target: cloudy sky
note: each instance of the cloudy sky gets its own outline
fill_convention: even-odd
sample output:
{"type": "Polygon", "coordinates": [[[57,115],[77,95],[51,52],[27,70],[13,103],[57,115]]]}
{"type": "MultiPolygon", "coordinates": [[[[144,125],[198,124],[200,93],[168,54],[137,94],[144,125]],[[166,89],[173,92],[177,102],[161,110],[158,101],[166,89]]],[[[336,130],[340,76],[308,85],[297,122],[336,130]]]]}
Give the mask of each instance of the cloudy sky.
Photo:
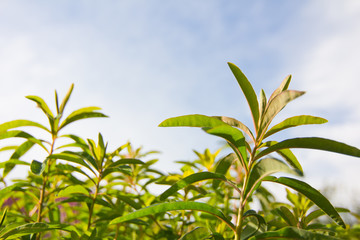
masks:
{"type": "MultiPolygon", "coordinates": [[[[207,146],[213,151],[219,147],[219,141],[197,129],[175,128],[157,128],[160,122],[169,117],[195,113],[231,116],[250,124],[248,107],[240,90],[225,62],[233,62],[241,68],[258,92],[263,88],[270,95],[286,75],[293,74],[292,89],[305,90],[307,94],[289,105],[279,119],[296,114],[312,114],[327,118],[329,124],[290,130],[280,137],[319,136],[334,139],[360,147],[360,110],[359,106],[360,68],[360,2],[356,0],[339,1],[335,0],[289,1],[284,0],[226,1],[163,1],[159,0],[87,1],[27,1],[5,0],[0,2],[0,118],[2,122],[23,118],[44,121],[40,112],[24,95],[38,95],[52,103],[55,88],[62,97],[72,83],[76,83],[68,111],[91,105],[101,106],[109,119],[83,121],[67,129],[87,138],[95,138],[100,131],[113,149],[130,139],[134,146],[144,146],[145,150],[160,150],[158,168],[164,172],[174,171],[178,167],[173,161],[194,159],[193,149],[203,151],[207,146]]],[[[358,186],[360,165],[359,159],[306,150],[296,152],[305,170],[308,182],[318,188],[327,185],[337,185],[344,194],[360,190],[358,186]]]]}

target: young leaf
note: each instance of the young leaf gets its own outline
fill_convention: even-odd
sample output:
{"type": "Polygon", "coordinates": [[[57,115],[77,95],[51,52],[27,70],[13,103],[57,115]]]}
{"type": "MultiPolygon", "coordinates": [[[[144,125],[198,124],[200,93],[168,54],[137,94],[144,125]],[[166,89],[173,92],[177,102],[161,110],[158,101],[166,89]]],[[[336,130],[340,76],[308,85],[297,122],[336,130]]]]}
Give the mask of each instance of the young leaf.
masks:
{"type": "Polygon", "coordinates": [[[171,211],[182,210],[194,210],[199,211],[206,212],[216,217],[227,224],[233,231],[236,231],[235,227],[231,221],[218,209],[208,204],[199,202],[171,202],[169,203],[163,203],[157,204],[147,207],[117,218],[113,219],[109,224],[115,224],[123,222],[142,217],[158,213],[171,211]]]}
{"type": "Polygon", "coordinates": [[[292,76],[290,75],[288,75],[282,82],[280,86],[273,92],[268,101],[270,102],[273,98],[282,92],[288,89],[288,87],[291,81],[292,76]]]}
{"type": "Polygon", "coordinates": [[[263,89],[262,88],[260,93],[259,110],[259,118],[260,120],[265,111],[267,104],[267,100],[266,95],[263,89]]]}
{"type": "Polygon", "coordinates": [[[201,127],[201,128],[205,127],[210,128],[215,127],[221,125],[225,125],[225,123],[220,120],[213,117],[197,114],[193,114],[195,115],[187,115],[176,117],[171,118],[164,120],[161,124],[160,122],[159,127],[180,127],[178,126],[185,127],[201,127]]]}
{"type": "Polygon", "coordinates": [[[275,178],[277,177],[268,177],[263,180],[265,181],[269,181],[281,184],[291,188],[297,191],[302,194],[309,199],[321,209],[329,216],[339,225],[343,227],[345,229],[346,227],[344,222],[337,211],[336,210],[332,205],[327,198],[326,198],[318,191],[306,183],[299,180],[285,177],[275,178]]]}
{"type": "Polygon", "coordinates": [[[61,104],[59,109],[59,113],[62,114],[69,99],[74,87],[74,83],[73,85],[72,83],[68,91],[61,104]]]}
{"type": "Polygon", "coordinates": [[[296,116],[286,119],[280,123],[274,126],[269,130],[265,133],[264,138],[263,136],[264,139],[273,134],[277,132],[281,131],[285,129],[302,125],[313,124],[322,124],[327,122],[327,120],[323,118],[306,115],[302,115],[300,116],[296,116]]]}
{"type": "Polygon", "coordinates": [[[289,102],[303,95],[306,92],[291,90],[286,90],[274,97],[268,104],[263,115],[260,121],[260,130],[261,134],[264,134],[272,120],[289,102]]]}
{"type": "Polygon", "coordinates": [[[238,67],[232,63],[228,63],[229,66],[242,90],[249,105],[252,115],[254,121],[254,125],[256,130],[258,129],[259,115],[259,106],[256,94],[251,84],[246,77],[238,67]]]}
{"type": "Polygon", "coordinates": [[[297,138],[289,139],[285,140],[267,148],[256,155],[255,159],[258,159],[272,152],[277,151],[282,149],[295,148],[299,148],[314,149],[328,151],[347,155],[356,157],[360,157],[360,149],[343,143],[328,139],[315,137],[310,137],[306,138],[297,138]]]}
{"type": "Polygon", "coordinates": [[[45,101],[41,98],[37,96],[26,96],[27,99],[28,97],[28,99],[33,101],[36,102],[38,107],[48,116],[49,120],[52,120],[54,117],[53,113],[51,111],[45,101]]]}

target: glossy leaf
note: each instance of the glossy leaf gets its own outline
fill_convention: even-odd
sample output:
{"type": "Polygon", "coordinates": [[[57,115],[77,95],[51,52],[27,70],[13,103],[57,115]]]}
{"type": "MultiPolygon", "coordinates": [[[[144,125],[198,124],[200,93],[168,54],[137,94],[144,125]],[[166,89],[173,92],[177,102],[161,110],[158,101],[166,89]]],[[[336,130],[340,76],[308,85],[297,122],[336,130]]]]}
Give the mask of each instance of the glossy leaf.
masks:
{"type": "Polygon", "coordinates": [[[138,210],[134,212],[128,214],[121,217],[116,218],[109,223],[111,224],[115,224],[123,222],[142,217],[159,213],[171,211],[182,210],[194,210],[199,211],[206,212],[216,217],[224,222],[235,232],[235,227],[233,224],[221,211],[214,207],[205,203],[197,202],[171,202],[169,203],[163,203],[157,204],[144,208],[138,210]]]}
{"type": "Polygon", "coordinates": [[[319,117],[312,116],[306,115],[299,115],[301,116],[297,116],[291,117],[274,126],[269,130],[268,130],[264,136],[264,139],[273,134],[288,128],[294,127],[302,125],[315,124],[322,124],[328,122],[326,119],[319,117]]]}
{"type": "Polygon", "coordinates": [[[279,172],[295,174],[299,175],[294,170],[290,169],[288,165],[281,161],[273,158],[265,158],[256,163],[253,167],[249,175],[249,176],[244,192],[244,196],[245,196],[249,197],[255,189],[261,182],[264,178],[272,174],[279,172]]]}
{"type": "Polygon", "coordinates": [[[324,239],[329,240],[340,240],[337,238],[333,237],[314,232],[301,229],[294,227],[286,227],[276,231],[272,231],[266,232],[252,237],[248,240],[256,240],[277,239],[281,239],[306,240],[311,239],[316,240],[320,240],[324,239]]]}
{"type": "Polygon", "coordinates": [[[299,148],[314,149],[327,151],[337,153],[348,155],[356,157],[360,157],[360,149],[343,143],[328,139],[316,137],[309,137],[307,138],[297,138],[289,139],[285,140],[267,148],[256,155],[255,159],[258,159],[269,154],[269,153],[283,149],[292,148],[299,148]]]}
{"type": "Polygon", "coordinates": [[[201,128],[205,127],[210,128],[225,124],[224,122],[216,118],[198,114],[193,114],[195,115],[187,115],[176,117],[171,118],[164,120],[161,124],[160,122],[159,127],[201,127],[201,128]]]}
{"type": "Polygon", "coordinates": [[[339,214],[336,210],[331,204],[328,199],[324,197],[321,193],[306,183],[299,180],[285,177],[275,178],[277,177],[267,177],[264,181],[269,181],[281,184],[291,188],[297,191],[302,194],[310,200],[315,204],[329,216],[333,219],[336,223],[344,228],[346,228],[344,221],[342,219],[339,214]]]}
{"type": "Polygon", "coordinates": [[[254,122],[254,123],[256,130],[258,125],[259,119],[259,105],[256,94],[251,84],[246,77],[238,67],[232,63],[228,63],[229,66],[242,90],[249,105],[252,115],[254,122]]]}
{"type": "Polygon", "coordinates": [[[174,184],[168,189],[160,195],[160,200],[163,201],[173,194],[177,192],[179,190],[193,183],[205,180],[214,179],[220,180],[225,182],[229,182],[228,181],[224,175],[208,172],[198,172],[200,173],[195,173],[184,178],[178,181],[174,184]]]}
{"type": "Polygon", "coordinates": [[[262,116],[260,124],[261,134],[264,134],[272,120],[289,102],[303,95],[306,92],[291,90],[286,90],[274,97],[268,104],[263,115],[262,116]]]}

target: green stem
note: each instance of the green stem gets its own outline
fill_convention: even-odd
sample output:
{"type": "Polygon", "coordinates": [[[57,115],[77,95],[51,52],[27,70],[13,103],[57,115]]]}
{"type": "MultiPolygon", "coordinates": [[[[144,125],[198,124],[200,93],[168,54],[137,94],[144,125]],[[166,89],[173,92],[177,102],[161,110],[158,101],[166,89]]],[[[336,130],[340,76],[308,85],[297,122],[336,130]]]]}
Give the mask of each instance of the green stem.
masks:
{"type": "Polygon", "coordinates": [[[100,183],[102,179],[101,178],[101,172],[99,175],[98,182],[97,182],[95,191],[93,199],[91,206],[89,210],[89,216],[87,229],[89,230],[91,226],[92,222],[92,219],[93,211],[96,199],[98,194],[99,188],[100,183]]]}

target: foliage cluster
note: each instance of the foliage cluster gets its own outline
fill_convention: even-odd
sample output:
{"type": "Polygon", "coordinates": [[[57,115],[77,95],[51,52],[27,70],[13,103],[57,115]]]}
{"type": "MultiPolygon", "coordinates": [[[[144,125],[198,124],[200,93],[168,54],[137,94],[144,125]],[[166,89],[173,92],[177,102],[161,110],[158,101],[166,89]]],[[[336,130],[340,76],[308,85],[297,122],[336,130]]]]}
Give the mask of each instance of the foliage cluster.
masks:
{"type": "Polygon", "coordinates": [[[221,116],[189,115],[170,118],[161,123],[159,127],[200,127],[205,133],[223,138],[233,151],[223,157],[220,150],[213,153],[208,149],[203,152],[194,151],[197,157],[194,161],[180,161],[180,171],[166,175],[154,168],[157,159],[152,159],[153,152],[145,152],[140,148],[133,148],[129,142],[113,150],[108,150],[108,146],[100,133],[97,140],[85,139],[73,134],[63,134],[63,128],[82,119],[105,117],[98,107],[85,107],[66,115],[65,109],[73,90],[73,84],[60,104],[56,90],[55,99],[56,112],[52,111],[44,100],[37,96],[26,96],[41,109],[49,123],[45,125],[29,120],[14,120],[0,125],[0,140],[21,139],[19,144],[3,146],[0,150],[8,152],[10,157],[0,162],[1,174],[0,207],[0,239],[76,239],[80,240],[95,239],[218,239],[252,240],[263,239],[358,239],[360,235],[359,227],[346,225],[339,213],[349,211],[343,208],[336,208],[320,192],[296,177],[277,177],[279,172],[297,176],[303,176],[303,169],[291,149],[296,148],[316,149],[360,157],[360,149],[337,141],[316,137],[291,138],[278,142],[269,139],[272,135],[289,128],[310,124],[322,124],[328,121],[322,118],[306,115],[294,116],[272,125],[273,119],[289,102],[303,95],[302,91],[288,90],[292,76],[287,76],[268,99],[262,89],[259,99],[248,80],[238,67],[228,63],[249,105],[254,125],[252,130],[243,123],[233,118],[221,116]],[[270,191],[262,185],[264,181],[286,186],[288,203],[278,202],[270,191]],[[20,164],[29,168],[29,176],[9,182],[7,176],[20,164]],[[25,155],[36,146],[46,152],[46,159],[29,162],[25,155]],[[154,184],[168,185],[168,189],[158,196],[149,191],[154,184]],[[325,214],[334,221],[327,225],[318,219],[325,214]],[[253,210],[254,203],[258,203],[260,210],[253,210]],[[39,137],[34,135],[40,131],[45,132],[39,137]]]}

